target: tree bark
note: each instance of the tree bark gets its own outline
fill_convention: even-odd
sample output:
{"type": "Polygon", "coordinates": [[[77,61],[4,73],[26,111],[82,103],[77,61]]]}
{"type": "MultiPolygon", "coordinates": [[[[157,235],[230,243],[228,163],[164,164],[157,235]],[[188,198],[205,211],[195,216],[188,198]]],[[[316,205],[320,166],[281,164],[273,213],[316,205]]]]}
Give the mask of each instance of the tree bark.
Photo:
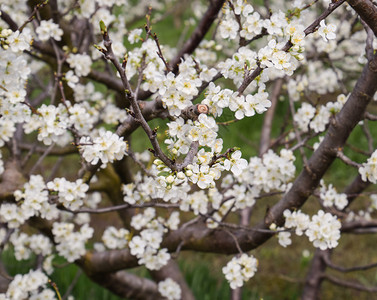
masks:
{"type": "Polygon", "coordinates": [[[162,281],[168,278],[170,278],[180,285],[182,294],[181,293],[182,297],[181,300],[195,300],[195,298],[184,277],[181,272],[177,263],[177,262],[172,259],[170,259],[167,265],[166,265],[159,270],[151,271],[152,278],[157,282],[162,281]]]}
{"type": "Polygon", "coordinates": [[[364,22],[366,22],[368,25],[372,30],[375,36],[377,37],[377,8],[372,1],[368,0],[347,0],[347,1],[351,6],[354,9],[364,22]]]}
{"type": "Polygon", "coordinates": [[[323,280],[323,275],[326,269],[326,264],[323,259],[323,255],[330,255],[330,250],[323,251],[318,248],[315,253],[308,273],[307,274],[305,281],[304,289],[302,293],[301,300],[315,300],[319,299],[320,286],[323,280]]]}

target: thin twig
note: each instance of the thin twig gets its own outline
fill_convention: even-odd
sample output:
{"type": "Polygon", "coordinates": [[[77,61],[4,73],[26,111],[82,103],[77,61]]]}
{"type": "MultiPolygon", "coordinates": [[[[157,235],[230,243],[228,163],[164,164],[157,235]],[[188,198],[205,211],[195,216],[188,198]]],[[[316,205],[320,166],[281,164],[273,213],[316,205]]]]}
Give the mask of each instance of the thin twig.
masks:
{"type": "Polygon", "coordinates": [[[357,282],[353,282],[341,279],[331,275],[325,274],[323,278],[337,285],[348,288],[356,289],[356,290],[368,292],[373,293],[377,292],[377,287],[368,287],[361,284],[357,282]]]}
{"type": "Polygon", "coordinates": [[[106,28],[103,23],[101,29],[106,50],[102,48],[98,48],[112,64],[113,64],[120,75],[123,84],[125,89],[125,96],[131,104],[136,120],[141,126],[143,128],[152,144],[154,151],[154,155],[163,161],[170,169],[174,170],[176,169],[174,161],[173,161],[165,155],[160,146],[157,139],[157,132],[151,129],[148,124],[143,115],[137,101],[136,96],[128,80],[125,70],[119,62],[114,53],[112,49],[112,41],[111,41],[106,28]]]}
{"type": "Polygon", "coordinates": [[[373,263],[366,265],[347,268],[340,266],[334,264],[329,258],[325,256],[323,258],[328,267],[329,267],[337,271],[345,273],[350,272],[367,270],[373,268],[377,267],[377,263],[373,263]]]}
{"type": "Polygon", "coordinates": [[[338,150],[337,153],[337,157],[342,160],[345,164],[349,165],[358,169],[359,168],[361,167],[361,164],[359,164],[353,161],[348,157],[340,150],[338,150]]]}
{"type": "Polygon", "coordinates": [[[368,150],[371,154],[373,152],[374,148],[373,146],[374,142],[372,135],[369,129],[367,120],[366,119],[363,123],[362,128],[363,131],[367,140],[368,144],[368,150]]]}
{"type": "Polygon", "coordinates": [[[244,253],[243,252],[238,242],[237,238],[233,233],[226,229],[223,230],[230,235],[233,239],[240,254],[244,253]]]}
{"type": "Polygon", "coordinates": [[[150,202],[152,203],[138,204],[128,204],[128,203],[115,206],[100,208],[95,209],[87,208],[82,208],[74,211],[66,208],[61,208],[64,210],[74,214],[82,213],[99,214],[122,210],[127,209],[141,208],[152,207],[157,207],[169,209],[174,208],[179,208],[179,204],[172,204],[160,203],[150,202]]]}
{"type": "Polygon", "coordinates": [[[52,143],[46,150],[39,158],[37,161],[31,169],[29,173],[29,174],[33,174],[34,172],[39,166],[43,161],[44,159],[49,153],[53,148],[55,144],[56,143],[52,143]]]}
{"type": "Polygon", "coordinates": [[[83,272],[81,269],[78,269],[76,273],[74,278],[69,286],[66,291],[62,298],[62,300],[63,300],[67,299],[70,295],[73,289],[76,285],[79,279],[83,272]]]}

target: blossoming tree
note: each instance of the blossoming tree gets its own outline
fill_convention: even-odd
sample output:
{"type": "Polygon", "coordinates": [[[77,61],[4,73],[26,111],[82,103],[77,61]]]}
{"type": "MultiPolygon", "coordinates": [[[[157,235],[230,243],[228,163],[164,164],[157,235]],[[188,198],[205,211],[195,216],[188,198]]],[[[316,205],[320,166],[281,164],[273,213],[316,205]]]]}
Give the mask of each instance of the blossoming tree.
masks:
{"type": "MultiPolygon", "coordinates": [[[[252,253],[274,235],[282,247],[292,246],[291,234],[307,239],[317,248],[302,291],[302,299],[317,299],[323,279],[339,285],[374,292],[377,288],[343,280],[326,273],[326,267],[342,270],[332,262],[330,249],[336,248],[343,232],[371,232],[377,227],[373,214],[377,207],[377,198],[371,185],[377,182],[377,152],[368,124],[377,120],[377,115],[373,114],[373,103],[377,86],[377,6],[371,0],[264,1],[259,5],[242,0],[180,1],[137,1],[115,0],[1,1],[0,46],[0,249],[10,246],[17,260],[29,259],[34,252],[39,263],[27,273],[10,277],[4,268],[0,275],[1,299],[60,299],[58,287],[48,285],[49,277],[54,271],[53,259],[58,256],[80,267],[90,279],[122,297],[133,299],[195,299],[175,260],[182,251],[203,252],[232,255],[227,264],[216,266],[229,282],[233,299],[240,299],[240,288],[265,264],[252,253]],[[263,113],[264,122],[261,130],[258,156],[242,158],[242,147],[226,148],[219,132],[222,115],[232,116],[228,125],[245,118],[251,118],[263,113]],[[182,6],[193,13],[184,25],[193,29],[189,37],[187,28],[181,29],[182,37],[173,48],[163,44],[152,27],[182,6]],[[336,159],[357,174],[345,187],[323,180],[325,173],[336,159]],[[346,143],[352,131],[362,127],[369,149],[346,143]],[[146,148],[141,152],[133,152],[133,138],[138,127],[144,132],[146,148]],[[288,108],[284,124],[274,124],[277,105],[283,103],[288,108]],[[113,213],[105,227],[99,233],[94,219],[97,214],[113,213]],[[144,265],[150,272],[152,279],[141,278],[126,270],[144,265]],[[355,213],[352,204],[362,195],[369,197],[361,213],[355,213]],[[321,205],[316,212],[301,209],[310,196],[321,205]],[[151,126],[150,120],[159,120],[166,130],[151,126]],[[353,151],[365,156],[358,162],[351,159],[353,151]],[[271,133],[273,126],[282,127],[277,137],[271,133]],[[266,207],[266,198],[271,198],[274,205],[266,207]],[[254,212],[265,210],[263,216],[254,212]]],[[[376,266],[372,264],[354,269],[366,269],[376,266]]]]}

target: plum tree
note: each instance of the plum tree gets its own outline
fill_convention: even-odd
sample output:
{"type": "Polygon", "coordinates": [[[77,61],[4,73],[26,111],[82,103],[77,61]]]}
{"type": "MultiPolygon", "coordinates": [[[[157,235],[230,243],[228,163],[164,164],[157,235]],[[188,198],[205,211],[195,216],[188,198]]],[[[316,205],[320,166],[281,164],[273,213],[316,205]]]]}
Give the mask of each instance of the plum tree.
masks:
{"type": "Polygon", "coordinates": [[[11,276],[2,267],[0,299],[62,299],[57,284],[47,285],[55,267],[53,261],[58,256],[82,269],[90,279],[122,297],[132,299],[195,299],[177,263],[181,251],[233,255],[220,269],[230,286],[232,299],[241,299],[241,288],[265,263],[253,251],[275,236],[282,247],[291,247],[293,234],[311,242],[316,249],[302,291],[302,299],[318,299],[323,279],[340,286],[376,293],[377,288],[329,275],[325,268],[346,272],[374,268],[376,264],[345,268],[332,263],[331,257],[343,233],[373,233],[376,229],[377,196],[373,186],[377,181],[377,153],[373,139],[377,82],[377,6],[371,0],[262,1],[258,4],[240,0],[182,1],[74,0],[28,1],[1,2],[0,63],[0,248],[10,247],[17,261],[36,257],[36,264],[28,273],[11,276]],[[248,145],[231,145],[221,133],[222,126],[228,126],[232,135],[250,118],[264,119],[262,127],[250,129],[246,142],[257,136],[258,150],[253,153],[248,145]],[[141,265],[150,271],[151,280],[126,271],[141,265]],[[156,29],[161,24],[182,26],[173,30],[176,38],[156,29]],[[330,165],[341,162],[338,170],[348,176],[341,182],[330,165]],[[302,207],[311,198],[317,205],[302,207]]]}

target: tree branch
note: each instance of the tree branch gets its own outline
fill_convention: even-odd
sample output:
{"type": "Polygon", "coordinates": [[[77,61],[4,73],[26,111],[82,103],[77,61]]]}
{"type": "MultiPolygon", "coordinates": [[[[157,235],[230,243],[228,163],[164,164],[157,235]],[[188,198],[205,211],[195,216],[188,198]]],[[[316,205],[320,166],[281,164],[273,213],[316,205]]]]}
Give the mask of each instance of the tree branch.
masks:
{"type": "Polygon", "coordinates": [[[373,3],[372,1],[368,0],[346,0],[357,13],[361,18],[370,28],[373,32],[376,37],[377,37],[377,8],[373,3]]]}
{"type": "Polygon", "coordinates": [[[323,278],[333,283],[342,287],[350,288],[371,293],[376,293],[377,291],[377,287],[368,287],[361,284],[357,282],[354,282],[343,280],[334,276],[326,274],[323,278]]]}
{"type": "Polygon", "coordinates": [[[95,274],[87,273],[88,276],[94,281],[100,285],[108,289],[117,295],[124,298],[139,300],[164,300],[165,298],[158,292],[158,288],[156,283],[149,279],[139,277],[133,274],[124,271],[120,271],[115,273],[108,273],[100,272],[95,274]]]}

